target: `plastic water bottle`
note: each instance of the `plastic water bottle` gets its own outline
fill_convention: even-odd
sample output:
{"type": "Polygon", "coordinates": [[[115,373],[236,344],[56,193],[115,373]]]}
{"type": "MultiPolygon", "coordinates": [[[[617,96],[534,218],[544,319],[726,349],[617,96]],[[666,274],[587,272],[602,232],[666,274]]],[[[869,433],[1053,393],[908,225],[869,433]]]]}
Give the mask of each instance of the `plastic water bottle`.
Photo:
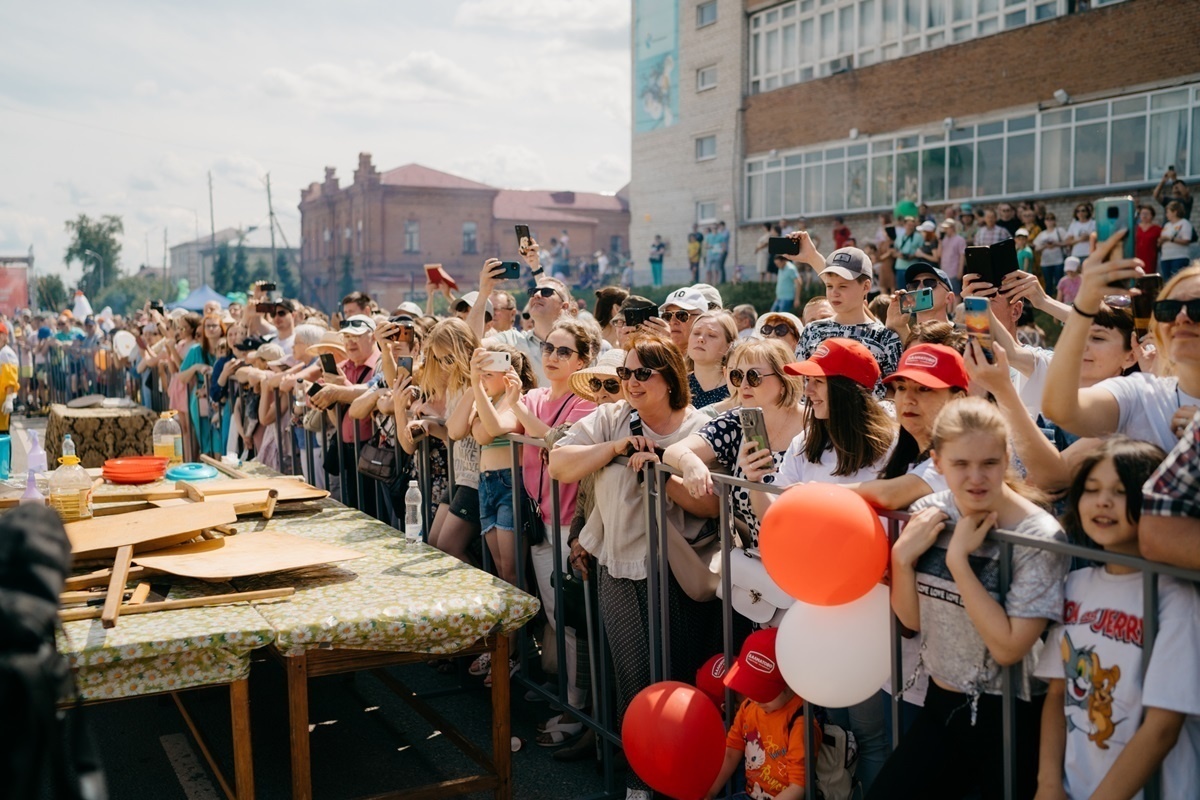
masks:
{"type": "Polygon", "coordinates": [[[417,481],[410,481],[405,496],[405,520],[404,525],[406,542],[420,542],[422,533],[422,496],[417,481]]]}
{"type": "Polygon", "coordinates": [[[62,447],[62,454],[63,458],[76,456],[76,449],[71,434],[67,432],[64,436],[62,447]]]}

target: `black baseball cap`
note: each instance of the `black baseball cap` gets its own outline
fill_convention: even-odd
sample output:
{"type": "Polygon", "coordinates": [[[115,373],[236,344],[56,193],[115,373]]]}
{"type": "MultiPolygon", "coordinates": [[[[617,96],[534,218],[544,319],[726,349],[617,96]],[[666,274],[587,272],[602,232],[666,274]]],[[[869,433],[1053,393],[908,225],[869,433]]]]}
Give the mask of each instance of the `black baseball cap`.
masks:
{"type": "Polygon", "coordinates": [[[905,272],[905,279],[906,283],[911,280],[917,275],[926,273],[933,274],[944,287],[949,291],[953,291],[953,286],[947,274],[941,269],[929,262],[925,261],[916,261],[909,266],[905,272]]]}

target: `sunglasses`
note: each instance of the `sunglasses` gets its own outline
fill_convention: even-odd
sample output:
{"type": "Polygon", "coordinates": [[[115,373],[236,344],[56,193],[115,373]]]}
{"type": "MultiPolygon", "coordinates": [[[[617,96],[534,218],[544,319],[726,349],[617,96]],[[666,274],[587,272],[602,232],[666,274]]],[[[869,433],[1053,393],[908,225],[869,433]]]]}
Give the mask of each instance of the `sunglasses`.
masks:
{"type": "Polygon", "coordinates": [[[614,379],[602,379],[593,377],[589,379],[588,385],[593,393],[598,393],[601,389],[610,394],[618,394],[620,391],[620,383],[614,379]]]}
{"type": "Polygon", "coordinates": [[[794,329],[789,325],[785,323],[781,323],[774,325],[764,325],[760,330],[760,334],[764,336],[775,336],[781,338],[790,335],[796,335],[794,329]]]}
{"type": "Polygon", "coordinates": [[[924,288],[928,288],[932,289],[937,287],[940,283],[937,278],[929,277],[931,278],[925,278],[913,280],[906,283],[906,289],[909,291],[915,291],[924,288]]]}
{"type": "Polygon", "coordinates": [[[632,370],[626,367],[622,366],[617,368],[618,379],[626,382],[635,377],[639,382],[647,382],[657,370],[649,367],[643,367],[632,370]]]}
{"type": "Polygon", "coordinates": [[[1178,317],[1180,310],[1186,310],[1187,317],[1194,322],[1200,322],[1200,298],[1187,300],[1158,300],[1153,306],[1153,316],[1160,323],[1172,323],[1178,317]]]}
{"type": "Polygon", "coordinates": [[[542,351],[545,356],[557,355],[558,359],[565,359],[569,358],[573,355],[578,355],[578,351],[564,346],[557,347],[547,342],[542,342],[541,347],[542,351]]]}
{"type": "Polygon", "coordinates": [[[277,318],[282,317],[288,315],[292,313],[291,311],[283,307],[279,307],[274,310],[273,316],[277,318]]]}
{"type": "Polygon", "coordinates": [[[733,369],[729,371],[729,380],[735,388],[740,388],[744,380],[751,387],[757,387],[761,385],[764,378],[773,375],[778,375],[773,372],[762,373],[756,369],[752,368],[745,371],[738,369],[733,369]]]}
{"type": "Polygon", "coordinates": [[[694,312],[682,310],[672,312],[664,311],[660,311],[660,315],[665,321],[669,322],[672,318],[681,323],[686,323],[690,318],[694,312]]]}
{"type": "Polygon", "coordinates": [[[534,288],[530,293],[531,297],[534,296],[549,297],[557,295],[557,290],[552,287],[546,286],[534,288]]]}

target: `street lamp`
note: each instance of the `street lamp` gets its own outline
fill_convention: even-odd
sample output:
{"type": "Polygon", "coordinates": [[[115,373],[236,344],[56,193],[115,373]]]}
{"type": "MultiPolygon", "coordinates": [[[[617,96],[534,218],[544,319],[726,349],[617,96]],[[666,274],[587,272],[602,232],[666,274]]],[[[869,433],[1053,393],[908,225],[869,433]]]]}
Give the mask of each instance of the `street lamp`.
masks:
{"type": "Polygon", "coordinates": [[[83,252],[92,256],[97,260],[98,267],[100,278],[100,293],[102,293],[104,289],[104,262],[102,257],[94,251],[86,248],[83,252]]]}

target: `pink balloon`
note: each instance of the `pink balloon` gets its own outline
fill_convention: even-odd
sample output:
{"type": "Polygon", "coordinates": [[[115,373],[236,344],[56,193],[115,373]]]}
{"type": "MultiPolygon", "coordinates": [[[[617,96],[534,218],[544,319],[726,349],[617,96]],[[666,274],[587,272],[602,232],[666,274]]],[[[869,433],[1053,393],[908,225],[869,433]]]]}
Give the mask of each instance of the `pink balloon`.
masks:
{"type": "Polygon", "coordinates": [[[674,681],[663,681],[643,689],[632,701],[625,713],[621,733],[626,758],[639,777],[656,790],[679,800],[702,800],[718,776],[725,754],[725,731],[722,716],[711,700],[694,686],[674,681]]]}

